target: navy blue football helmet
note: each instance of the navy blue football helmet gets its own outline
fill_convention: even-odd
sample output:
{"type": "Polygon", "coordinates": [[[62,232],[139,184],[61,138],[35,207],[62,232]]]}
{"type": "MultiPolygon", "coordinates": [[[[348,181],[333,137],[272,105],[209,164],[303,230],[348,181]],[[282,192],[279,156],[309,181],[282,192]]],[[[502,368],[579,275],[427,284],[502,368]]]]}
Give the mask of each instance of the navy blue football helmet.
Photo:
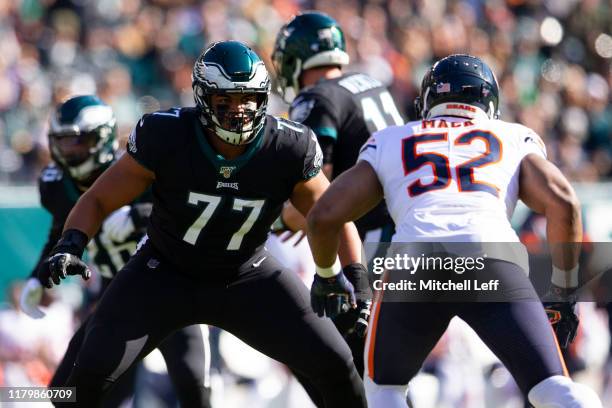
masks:
{"type": "Polygon", "coordinates": [[[476,116],[476,109],[483,111],[489,118],[496,119],[499,115],[499,88],[495,75],[486,63],[476,57],[464,54],[454,54],[446,57],[434,63],[424,77],[422,82],[420,96],[415,99],[415,109],[418,115],[423,118],[442,115],[472,117],[476,116]]]}

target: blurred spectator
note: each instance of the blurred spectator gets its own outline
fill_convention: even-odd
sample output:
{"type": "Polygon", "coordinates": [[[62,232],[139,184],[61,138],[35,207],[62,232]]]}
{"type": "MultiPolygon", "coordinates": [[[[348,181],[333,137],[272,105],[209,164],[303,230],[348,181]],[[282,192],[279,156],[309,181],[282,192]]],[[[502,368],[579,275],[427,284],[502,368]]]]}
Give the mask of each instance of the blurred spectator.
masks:
{"type": "MultiPolygon", "coordinates": [[[[0,309],[0,370],[3,374],[0,380],[0,386],[40,386],[48,384],[55,369],[63,355],[74,330],[73,321],[73,310],[65,297],[60,302],[52,297],[46,297],[43,301],[47,315],[44,320],[34,320],[18,309],[19,299],[21,288],[20,284],[14,284],[9,288],[8,307],[0,309]]],[[[52,296],[57,295],[57,291],[52,291],[52,296]]]]}
{"type": "MultiPolygon", "coordinates": [[[[514,0],[450,0],[437,2],[388,0],[295,0],[291,1],[269,0],[230,1],[210,0],[99,0],[0,0],[0,183],[32,183],[41,165],[47,161],[45,125],[52,106],[72,94],[98,92],[117,112],[121,136],[125,136],[142,113],[172,106],[191,104],[191,65],[201,49],[212,41],[233,38],[248,42],[261,55],[268,59],[277,28],[293,14],[304,8],[316,8],[331,14],[344,28],[354,69],[366,72],[391,85],[392,91],[408,117],[414,118],[412,103],[425,68],[434,60],[450,53],[465,52],[480,56],[493,66],[502,87],[502,119],[523,121],[541,134],[548,144],[551,158],[574,180],[598,180],[612,175],[612,68],[611,3],[605,0],[550,0],[536,1],[514,0]]],[[[279,113],[285,106],[276,100],[270,105],[279,113]]]]}

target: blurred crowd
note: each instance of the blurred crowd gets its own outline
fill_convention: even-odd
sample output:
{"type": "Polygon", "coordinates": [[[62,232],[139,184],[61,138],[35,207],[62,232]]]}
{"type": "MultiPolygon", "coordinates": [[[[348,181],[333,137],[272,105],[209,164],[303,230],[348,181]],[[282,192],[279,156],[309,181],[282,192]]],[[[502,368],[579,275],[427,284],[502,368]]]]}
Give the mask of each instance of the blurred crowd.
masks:
{"type": "MultiPolygon", "coordinates": [[[[612,0],[345,0],[339,1],[255,0],[0,0],[0,184],[33,184],[49,157],[46,137],[48,118],[55,105],[72,94],[96,93],[114,109],[123,139],[143,113],[178,105],[192,106],[191,73],[193,61],[207,44],[222,39],[239,39],[251,45],[271,69],[270,58],[278,30],[292,15],[304,9],[320,9],[337,19],[345,31],[351,63],[349,70],[365,72],[388,84],[407,121],[415,118],[413,103],[425,70],[434,61],[451,53],[466,52],[483,58],[496,72],[501,88],[501,119],[520,122],[534,129],[546,141],[549,157],[573,181],[597,181],[612,177],[612,0]]],[[[0,313],[0,384],[25,385],[46,384],[72,333],[75,312],[83,308],[76,289],[48,299],[50,307],[44,327],[16,309],[19,286],[12,287],[8,305],[0,313]]],[[[489,376],[470,376],[456,370],[484,348],[466,352],[466,329],[462,333],[441,344],[441,351],[431,359],[437,362],[438,386],[421,378],[423,395],[432,395],[430,387],[438,387],[448,393],[449,406],[484,407],[475,402],[492,389],[506,402],[509,394],[519,399],[513,404],[492,406],[519,407],[523,404],[507,375],[496,373],[496,366],[487,355],[479,359],[489,376]]],[[[586,365],[601,368],[606,363],[610,344],[606,316],[601,310],[585,311],[591,329],[580,347],[586,365]]],[[[612,400],[612,359],[598,388],[612,400]]],[[[260,395],[274,395],[274,385],[290,380],[261,381],[260,395]]],[[[288,108],[277,96],[271,96],[270,113],[281,114],[288,108]]],[[[243,373],[235,378],[255,377],[243,373]]],[[[480,365],[471,372],[485,371],[480,365]]],[[[257,366],[248,360],[249,369],[257,366]]]]}
{"type": "MultiPolygon", "coordinates": [[[[289,17],[302,9],[319,9],[335,17],[344,29],[352,63],[349,70],[363,71],[388,83],[406,118],[414,118],[413,102],[425,69],[436,59],[455,52],[467,52],[483,58],[496,71],[502,90],[502,119],[521,122],[537,131],[547,143],[550,158],[559,165],[567,176],[576,181],[597,181],[612,175],[612,108],[611,104],[612,70],[612,3],[608,0],[441,0],[345,0],[339,1],[251,0],[0,0],[0,183],[20,184],[33,183],[41,166],[47,162],[46,123],[53,106],[71,94],[96,92],[114,108],[124,138],[142,113],[178,105],[193,106],[190,76],[193,62],[204,46],[212,41],[232,38],[250,43],[268,64],[277,31],[289,17]]],[[[286,107],[275,96],[272,105],[273,113],[282,113],[286,107]]]]}

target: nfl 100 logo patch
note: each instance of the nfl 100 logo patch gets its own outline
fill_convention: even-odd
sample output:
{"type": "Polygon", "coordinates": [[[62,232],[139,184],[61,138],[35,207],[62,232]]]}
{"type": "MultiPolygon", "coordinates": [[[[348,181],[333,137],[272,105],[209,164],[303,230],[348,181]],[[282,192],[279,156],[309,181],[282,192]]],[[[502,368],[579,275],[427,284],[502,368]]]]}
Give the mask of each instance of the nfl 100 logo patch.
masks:
{"type": "Polygon", "coordinates": [[[230,178],[233,172],[236,168],[235,166],[221,166],[219,170],[219,174],[223,176],[223,177],[227,179],[230,178]]]}

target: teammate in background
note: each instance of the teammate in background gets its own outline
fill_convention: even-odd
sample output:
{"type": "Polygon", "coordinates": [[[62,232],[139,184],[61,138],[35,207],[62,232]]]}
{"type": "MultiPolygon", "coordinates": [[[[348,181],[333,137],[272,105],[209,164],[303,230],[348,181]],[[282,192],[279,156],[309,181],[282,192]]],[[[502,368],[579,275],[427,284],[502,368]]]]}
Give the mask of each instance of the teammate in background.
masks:
{"type": "MultiPolygon", "coordinates": [[[[498,84],[490,68],[478,58],[465,55],[451,55],[435,63],[424,77],[417,105],[423,120],[377,132],[363,148],[357,165],[336,179],[309,213],[307,230],[316,265],[329,265],[333,259],[340,226],[361,216],[385,198],[397,228],[392,242],[427,242],[430,246],[445,242],[519,242],[508,220],[519,197],[535,211],[544,214],[548,221],[548,240],[552,245],[554,269],[550,291],[567,296],[576,289],[578,282],[577,260],[582,228],[578,201],[570,184],[555,166],[546,160],[545,149],[538,135],[522,125],[498,120],[498,84]]],[[[520,388],[534,407],[601,407],[601,402],[593,391],[567,377],[555,337],[543,307],[524,270],[517,264],[487,257],[482,273],[499,279],[506,301],[485,303],[395,302],[383,301],[381,292],[375,302],[366,347],[366,390],[369,407],[404,407],[406,387],[442,334],[453,316],[458,316],[469,324],[509,369],[520,388]]],[[[574,316],[572,309],[559,307],[561,314],[574,316]]]]}
{"type": "MultiPolygon", "coordinates": [[[[129,137],[127,151],[80,199],[69,215],[62,237],[51,253],[47,274],[54,280],[69,274],[83,274],[87,267],[80,259],[86,244],[96,233],[106,216],[136,198],[152,185],[153,207],[147,231],[148,238],[109,286],[93,315],[75,365],[66,384],[77,388],[78,406],[96,407],[107,389],[133,364],[151,351],[173,330],[194,323],[212,324],[230,332],[254,348],[304,374],[316,385],[328,407],[366,407],[364,390],[347,345],[329,320],[318,318],[309,304],[307,291],[295,274],[280,267],[263,246],[271,225],[287,198],[305,215],[327,187],[328,181],[320,171],[322,155],[314,134],[304,125],[265,115],[270,85],[268,73],[262,61],[248,46],[236,41],[215,42],[196,61],[193,71],[194,108],[176,108],[143,116],[129,137]]],[[[329,279],[331,268],[319,268],[312,289],[313,303],[324,302],[324,311],[332,316],[342,311],[342,300],[348,298],[356,308],[353,289],[342,273],[329,279]]],[[[360,241],[354,225],[350,223],[341,228],[343,238],[339,253],[344,267],[360,263],[360,241]]]]}
{"type": "MultiPolygon", "coordinates": [[[[377,80],[365,74],[343,72],[343,67],[349,63],[343,31],[334,19],[321,12],[311,11],[299,14],[286,24],[278,33],[272,59],[276,70],[279,92],[285,101],[291,104],[289,111],[289,118],[310,127],[315,133],[323,152],[323,171],[331,181],[355,164],[361,147],[374,132],[393,125],[402,125],[404,122],[387,88],[377,80]]],[[[393,224],[385,205],[382,201],[378,206],[355,222],[363,240],[388,241],[393,231],[393,224]]]]}
{"type": "MultiPolygon", "coordinates": [[[[278,33],[272,58],[277,75],[278,91],[286,102],[291,103],[289,113],[290,119],[308,125],[315,133],[323,152],[323,172],[331,181],[355,164],[361,147],[373,133],[390,125],[402,125],[403,121],[388,90],[378,81],[364,74],[346,74],[342,70],[349,62],[343,31],[334,19],[321,12],[311,11],[294,16],[278,33]]],[[[364,338],[351,330],[361,310],[366,318],[369,314],[369,304],[363,303],[371,297],[366,270],[356,270],[347,276],[357,290],[359,308],[338,318],[334,322],[351,348],[358,371],[363,375],[363,357],[364,338]]],[[[363,242],[389,241],[393,232],[393,223],[382,201],[378,206],[355,222],[363,242]]],[[[290,207],[283,214],[284,219],[293,212],[290,207]]],[[[308,386],[304,384],[313,398],[308,386]]]]}
{"type": "MultiPolygon", "coordinates": [[[[71,97],[60,105],[51,119],[49,134],[49,148],[54,162],[43,169],[39,182],[42,206],[52,214],[52,223],[47,242],[41,253],[40,258],[22,292],[21,309],[32,318],[42,318],[45,314],[39,308],[45,282],[41,282],[38,277],[48,266],[46,261],[53,247],[61,237],[62,228],[71,210],[79,198],[117,158],[116,124],[112,109],[93,94],[71,97]]],[[[147,193],[110,214],[104,221],[102,229],[89,243],[88,250],[91,266],[102,276],[102,292],[135,251],[138,241],[144,236],[146,225],[152,207],[150,194],[147,193]]],[[[180,329],[169,337],[159,348],[166,361],[168,372],[176,390],[180,403],[184,406],[210,407],[210,395],[205,348],[208,348],[207,339],[205,345],[200,326],[194,325],[180,329]]],[[[51,381],[50,386],[59,386],[66,382],[85,336],[90,316],[81,325],[70,342],[68,348],[51,381]]],[[[113,397],[118,398],[127,396],[113,391],[113,397]]],[[[133,384],[123,384],[129,393],[133,384]]]]}

